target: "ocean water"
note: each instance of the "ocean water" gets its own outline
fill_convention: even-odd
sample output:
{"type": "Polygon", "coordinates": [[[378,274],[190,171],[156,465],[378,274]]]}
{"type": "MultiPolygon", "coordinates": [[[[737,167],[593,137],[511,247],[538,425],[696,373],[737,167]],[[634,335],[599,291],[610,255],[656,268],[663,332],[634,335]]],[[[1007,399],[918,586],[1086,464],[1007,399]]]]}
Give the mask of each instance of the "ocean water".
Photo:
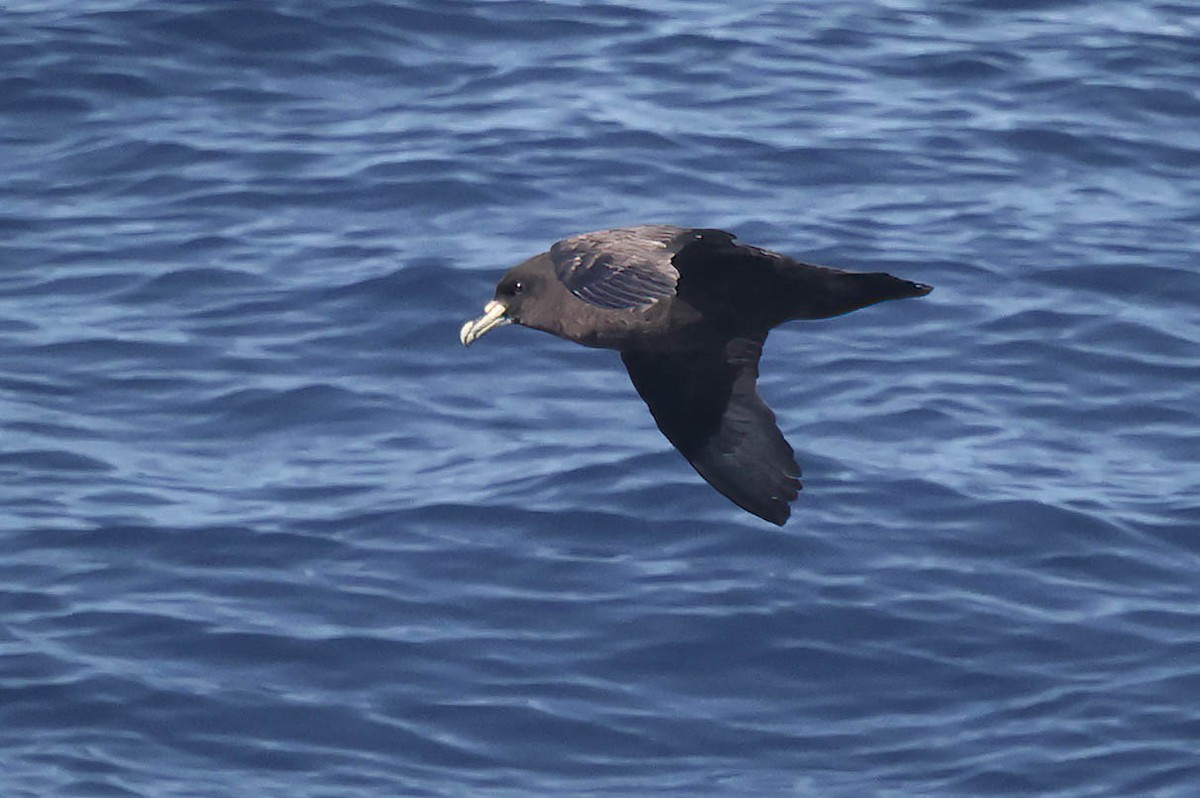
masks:
{"type": "Polygon", "coordinates": [[[882,2],[490,0],[303,2],[296,0],[11,0],[0,7],[0,714],[0,794],[6,798],[274,796],[1197,796],[1200,783],[1200,15],[1193,2],[886,0],[882,2]],[[727,228],[748,242],[828,265],[889,272],[937,286],[931,296],[777,330],[767,344],[761,385],[806,473],[791,523],[779,530],[740,511],[707,487],[658,433],[614,354],[507,327],[465,351],[456,339],[505,268],[571,233],[644,221],[727,228]]]}

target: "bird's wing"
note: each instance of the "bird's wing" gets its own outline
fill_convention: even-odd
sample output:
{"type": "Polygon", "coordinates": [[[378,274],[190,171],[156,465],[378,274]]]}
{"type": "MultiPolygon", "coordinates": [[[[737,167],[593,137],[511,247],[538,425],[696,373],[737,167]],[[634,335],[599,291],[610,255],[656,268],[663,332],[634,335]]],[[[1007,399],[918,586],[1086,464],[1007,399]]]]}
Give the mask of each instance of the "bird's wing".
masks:
{"type": "Polygon", "coordinates": [[[576,297],[594,306],[610,309],[640,309],[675,294],[679,274],[672,262],[676,240],[683,231],[679,228],[662,225],[649,225],[640,227],[616,229],[584,234],[562,240],[551,246],[550,255],[557,276],[576,297]]]}
{"type": "Polygon", "coordinates": [[[638,393],[647,404],[659,428],[705,480],[740,507],[780,526],[789,518],[790,504],[800,489],[800,471],[791,448],[776,425],[775,417],[755,389],[763,338],[733,338],[722,348],[677,352],[622,351],[622,358],[638,393]]]}

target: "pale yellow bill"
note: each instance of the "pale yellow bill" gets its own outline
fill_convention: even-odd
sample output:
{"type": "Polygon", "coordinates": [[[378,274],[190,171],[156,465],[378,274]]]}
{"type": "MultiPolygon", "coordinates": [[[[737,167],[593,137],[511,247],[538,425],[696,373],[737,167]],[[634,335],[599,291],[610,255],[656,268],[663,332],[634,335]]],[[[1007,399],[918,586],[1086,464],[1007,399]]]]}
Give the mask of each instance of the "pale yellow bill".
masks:
{"type": "Polygon", "coordinates": [[[491,329],[511,323],[511,319],[506,316],[507,308],[498,301],[492,300],[485,305],[483,315],[476,319],[464,323],[460,331],[460,340],[464,346],[468,346],[491,329]]]}

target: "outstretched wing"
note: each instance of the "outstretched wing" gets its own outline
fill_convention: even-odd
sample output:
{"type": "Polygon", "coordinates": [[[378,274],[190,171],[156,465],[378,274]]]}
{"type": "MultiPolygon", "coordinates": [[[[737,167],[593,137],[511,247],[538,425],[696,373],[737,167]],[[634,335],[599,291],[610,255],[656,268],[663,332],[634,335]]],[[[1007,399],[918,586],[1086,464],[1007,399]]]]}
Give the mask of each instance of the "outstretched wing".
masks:
{"type": "Polygon", "coordinates": [[[587,233],[562,240],[551,246],[550,255],[557,276],[576,297],[595,306],[610,309],[640,309],[675,294],[679,274],[672,262],[676,241],[683,232],[681,228],[664,225],[648,225],[587,233]]]}
{"type": "Polygon", "coordinates": [[[776,425],[775,416],[755,391],[763,339],[733,338],[722,348],[675,352],[622,351],[622,357],[635,387],[648,406],[659,428],[707,482],[741,508],[781,526],[791,514],[789,504],[798,495],[800,470],[791,448],[776,425]]]}

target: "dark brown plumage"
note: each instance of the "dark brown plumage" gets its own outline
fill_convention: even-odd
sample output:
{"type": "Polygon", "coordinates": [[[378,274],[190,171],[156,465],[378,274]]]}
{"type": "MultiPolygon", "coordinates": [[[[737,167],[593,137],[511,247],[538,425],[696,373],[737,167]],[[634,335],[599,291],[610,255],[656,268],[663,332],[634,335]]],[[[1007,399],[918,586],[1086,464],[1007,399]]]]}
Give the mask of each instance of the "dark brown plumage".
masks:
{"type": "Polygon", "coordinates": [[[586,233],[566,239],[505,273],[482,317],[464,324],[459,337],[466,346],[494,327],[513,322],[589,346],[618,350],[638,393],[647,404],[659,428],[705,480],[740,507],[772,523],[783,525],[800,488],[800,469],[769,408],[755,391],[760,353],[770,329],[788,320],[828,318],[885,300],[924,296],[932,287],[880,273],[857,273],[805,264],[782,255],[735,242],[733,234],[718,230],[649,225],[586,233]]]}

